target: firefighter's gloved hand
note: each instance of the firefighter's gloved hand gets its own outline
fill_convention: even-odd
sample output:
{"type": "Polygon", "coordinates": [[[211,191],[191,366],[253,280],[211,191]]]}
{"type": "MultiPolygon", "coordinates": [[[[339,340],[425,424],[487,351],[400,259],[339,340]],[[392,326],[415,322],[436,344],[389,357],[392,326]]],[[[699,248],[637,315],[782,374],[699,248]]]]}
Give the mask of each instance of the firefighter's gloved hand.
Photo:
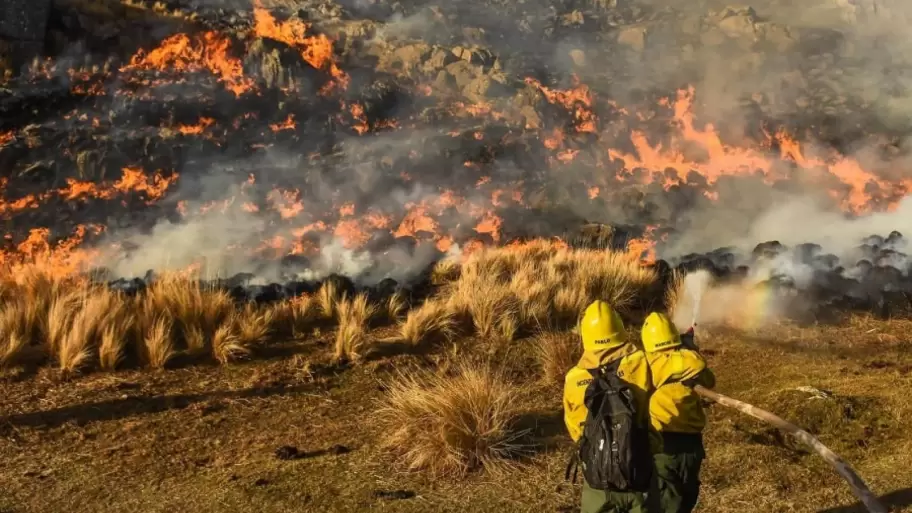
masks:
{"type": "Polygon", "coordinates": [[[681,335],[682,346],[683,345],[688,348],[692,349],[696,349],[694,328],[692,326],[687,332],[681,335]]]}

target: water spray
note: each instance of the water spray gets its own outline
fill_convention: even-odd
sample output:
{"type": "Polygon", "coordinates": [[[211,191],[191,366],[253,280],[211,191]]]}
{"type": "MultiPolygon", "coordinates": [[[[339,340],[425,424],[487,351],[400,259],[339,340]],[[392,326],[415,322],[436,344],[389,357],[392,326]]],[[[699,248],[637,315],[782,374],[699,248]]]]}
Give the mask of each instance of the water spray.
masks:
{"type": "MultiPolygon", "coordinates": [[[[806,431],[770,412],[749,404],[710,390],[700,385],[696,385],[693,390],[701,396],[720,405],[734,409],[760,420],[790,434],[807,446],[835,469],[837,473],[846,480],[852,492],[861,502],[870,513],[888,513],[888,511],[880,502],[853,468],[838,455],[824,445],[815,437],[806,431]]],[[[706,292],[709,288],[711,276],[703,270],[685,276],[684,281],[685,292],[689,294],[692,304],[692,312],[690,333],[692,342],[695,335],[694,329],[698,322],[701,303],[706,292]]],[[[693,348],[698,350],[694,343],[693,348]]]]}

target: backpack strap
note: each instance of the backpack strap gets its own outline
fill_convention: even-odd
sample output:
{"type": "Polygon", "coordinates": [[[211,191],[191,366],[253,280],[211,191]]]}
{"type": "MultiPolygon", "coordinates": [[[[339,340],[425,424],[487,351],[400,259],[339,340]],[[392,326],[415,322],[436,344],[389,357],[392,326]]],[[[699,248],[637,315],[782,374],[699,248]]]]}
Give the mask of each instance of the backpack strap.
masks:
{"type": "Polygon", "coordinates": [[[565,480],[575,484],[577,479],[579,467],[579,454],[578,450],[574,450],[568,462],[565,472],[565,480]],[[571,470],[572,472],[572,479],[571,476],[571,470]]]}

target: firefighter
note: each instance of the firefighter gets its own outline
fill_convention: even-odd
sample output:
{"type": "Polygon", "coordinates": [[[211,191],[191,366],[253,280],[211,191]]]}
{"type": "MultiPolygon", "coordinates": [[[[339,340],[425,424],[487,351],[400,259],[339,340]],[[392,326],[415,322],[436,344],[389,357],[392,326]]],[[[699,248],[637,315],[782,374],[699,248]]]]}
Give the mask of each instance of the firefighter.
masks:
{"type": "MultiPolygon", "coordinates": [[[[649,426],[648,410],[651,381],[645,353],[627,340],[627,334],[620,316],[605,301],[596,301],[587,307],[578,326],[583,348],[583,355],[577,364],[565,376],[563,403],[565,425],[573,441],[577,443],[582,435],[588,412],[584,402],[586,390],[593,377],[590,371],[618,361],[617,376],[629,384],[642,425],[649,426]]],[[[592,488],[583,477],[580,513],[646,513],[645,493],[637,492],[604,491],[592,488]]]]}
{"type": "Polygon", "coordinates": [[[673,323],[665,314],[654,312],[648,316],[642,328],[641,336],[653,383],[654,391],[651,396],[649,406],[651,427],[661,436],[661,449],[654,455],[656,490],[650,493],[650,502],[653,510],[663,513],[690,513],[697,504],[700,485],[699,475],[705,454],[702,435],[706,420],[700,398],[692,388],[698,384],[708,388],[715,387],[715,377],[695,345],[688,343],[692,332],[687,333],[684,341],[673,323]]]}

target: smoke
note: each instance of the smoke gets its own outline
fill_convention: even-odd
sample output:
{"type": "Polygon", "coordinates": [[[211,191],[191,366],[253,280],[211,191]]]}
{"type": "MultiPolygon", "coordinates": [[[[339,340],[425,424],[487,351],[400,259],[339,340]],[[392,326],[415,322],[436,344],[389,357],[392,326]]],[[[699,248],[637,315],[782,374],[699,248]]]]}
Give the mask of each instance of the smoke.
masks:
{"type": "MultiPolygon", "coordinates": [[[[713,177],[714,201],[703,195],[707,178],[692,174],[684,185],[667,191],[659,179],[628,195],[606,193],[587,202],[593,182],[604,192],[629,179],[616,161],[604,157],[609,148],[633,155],[630,134],[635,124],[653,144],[669,148],[668,106],[659,109],[657,99],[689,84],[696,88],[697,130],[710,121],[726,142],[756,149],[764,131],[784,125],[801,140],[806,129],[819,134],[818,152],[803,146],[806,159],[829,159],[837,149],[873,173],[867,177],[840,176],[854,187],[849,195],[879,195],[866,181],[894,184],[911,176],[903,161],[880,150],[885,145],[900,154],[907,151],[905,123],[912,103],[905,85],[912,65],[903,19],[912,9],[901,3],[824,1],[784,6],[768,1],[741,8],[714,1],[684,3],[656,0],[625,2],[561,2],[407,4],[353,0],[341,3],[347,11],[371,17],[364,26],[333,21],[338,6],[326,11],[329,25],[345,25],[335,52],[348,52],[339,62],[353,77],[341,109],[270,91],[256,100],[239,98],[229,110],[255,109],[264,121],[229,134],[233,115],[218,120],[225,146],[185,144],[169,161],[181,173],[180,188],[161,207],[183,206],[192,216],[155,221],[149,227],[109,228],[107,240],[124,248],[126,255],[111,266],[118,275],[140,275],[149,269],[178,269],[200,264],[210,276],[252,271],[264,281],[341,272],[369,284],[387,277],[406,281],[439,255],[431,240],[409,245],[392,237],[404,213],[447,192],[482,207],[477,212],[453,211],[435,217],[433,230],[461,241],[479,234],[474,225],[487,208],[503,218],[503,241],[516,231],[531,235],[559,234],[583,219],[614,224],[670,226],[678,231],[660,249],[659,257],[673,258],[726,245],[749,251],[758,241],[817,242],[839,257],[852,258],[858,240],[873,233],[907,231],[912,205],[905,201],[890,213],[848,218],[812,168],[768,170],[786,177],[774,186],[760,176],[713,177]],[[500,127],[490,120],[435,111],[414,91],[401,91],[363,67],[374,62],[399,69],[403,88],[430,83],[464,102],[468,83],[486,85],[507,76],[504,95],[478,93],[498,110],[498,99],[533,112],[546,130],[563,130],[566,137],[557,148],[542,149],[542,141],[517,135],[515,119],[500,127]],[[563,110],[523,96],[523,78],[533,76],[552,89],[569,85],[573,73],[600,99],[612,99],[631,112],[627,117],[599,111],[598,134],[576,134],[548,113],[563,110]],[[386,240],[375,236],[355,250],[328,215],[352,204],[357,219],[372,213],[391,213],[386,240]],[[334,129],[360,100],[372,121],[378,111],[400,123],[396,130],[354,138],[334,129]],[[323,220],[328,226],[306,232],[307,259],[286,259],[268,243],[300,241],[303,228],[323,220]],[[294,113],[307,129],[265,138],[270,123],[294,113]],[[442,62],[467,59],[463,70],[434,69],[434,76],[421,76],[425,58],[442,62]],[[860,136],[868,126],[899,130],[887,145],[860,136]],[[449,48],[482,46],[496,53],[496,66],[483,53],[448,52],[449,48]],[[491,200],[496,192],[506,197],[514,191],[524,194],[522,207],[491,200]],[[445,45],[431,59],[422,45],[402,46],[412,40],[445,45]],[[581,153],[572,163],[557,163],[555,155],[562,150],[581,153]],[[299,215],[291,221],[276,215],[298,201],[299,215]],[[240,209],[247,195],[263,212],[240,209]],[[256,174],[256,186],[246,190],[242,182],[256,174]]],[[[173,99],[187,84],[142,91],[148,98],[100,100],[96,105],[118,120],[130,118],[141,128],[112,126],[112,139],[154,138],[162,124],[175,124],[219,108],[197,98],[173,99]]],[[[785,258],[764,264],[767,274],[785,273],[802,282],[814,271],[785,258]]],[[[696,140],[678,147],[677,161],[703,165],[713,157],[696,140]]],[[[197,0],[194,5],[216,10],[234,5],[228,0],[197,0]]],[[[137,159],[166,152],[160,140],[137,159]]],[[[273,52],[275,59],[293,59],[297,52],[273,52]]],[[[110,143],[110,154],[128,153],[110,143]]]]}
{"type": "Polygon", "coordinates": [[[701,270],[686,275],[678,286],[676,301],[672,309],[672,319],[679,330],[684,331],[690,326],[726,326],[741,329],[760,329],[796,313],[796,309],[801,308],[802,304],[793,297],[776,295],[766,287],[759,284],[768,269],[764,269],[740,283],[717,283],[709,273],[701,270]]]}
{"type": "MultiPolygon", "coordinates": [[[[440,192],[435,175],[420,176],[406,186],[387,187],[385,162],[406,157],[421,145],[422,131],[413,131],[409,134],[389,133],[360,144],[342,144],[330,173],[322,173],[307,160],[286,150],[271,148],[254,157],[230,162],[216,162],[209,158],[208,169],[179,182],[179,188],[169,196],[164,208],[177,206],[189,215],[179,220],[157,219],[149,230],[131,226],[110,229],[100,247],[117,249],[108,253],[108,270],[118,277],[142,276],[148,271],[180,271],[196,267],[202,277],[209,279],[247,273],[254,275],[253,284],[294,280],[318,280],[334,273],[350,277],[359,285],[371,286],[387,278],[408,283],[442,256],[433,241],[414,243],[410,237],[398,240],[391,236],[377,240],[376,235],[365,244],[349,244],[344,233],[318,223],[328,209],[357,208],[360,214],[351,218],[359,221],[363,214],[373,212],[405,212],[412,206],[439,199],[440,192]],[[306,247],[307,257],[282,258],[288,251],[288,245],[303,237],[313,245],[306,247]],[[272,209],[244,209],[244,203],[265,193],[265,201],[272,209]],[[259,170],[266,184],[261,188],[244,178],[259,170]],[[290,189],[273,188],[281,184],[300,184],[302,175],[307,177],[307,187],[290,189]],[[295,225],[275,217],[284,209],[294,216],[295,225]],[[314,226],[313,231],[302,231],[301,226],[314,226]]],[[[441,219],[440,233],[450,233],[473,219],[468,214],[441,219]]],[[[461,197],[467,203],[478,203],[483,199],[477,192],[461,197]]],[[[355,222],[351,230],[371,230],[355,222]]],[[[396,225],[387,225],[384,230],[395,231],[396,225]]],[[[449,252],[459,251],[455,244],[449,252]]]]}

